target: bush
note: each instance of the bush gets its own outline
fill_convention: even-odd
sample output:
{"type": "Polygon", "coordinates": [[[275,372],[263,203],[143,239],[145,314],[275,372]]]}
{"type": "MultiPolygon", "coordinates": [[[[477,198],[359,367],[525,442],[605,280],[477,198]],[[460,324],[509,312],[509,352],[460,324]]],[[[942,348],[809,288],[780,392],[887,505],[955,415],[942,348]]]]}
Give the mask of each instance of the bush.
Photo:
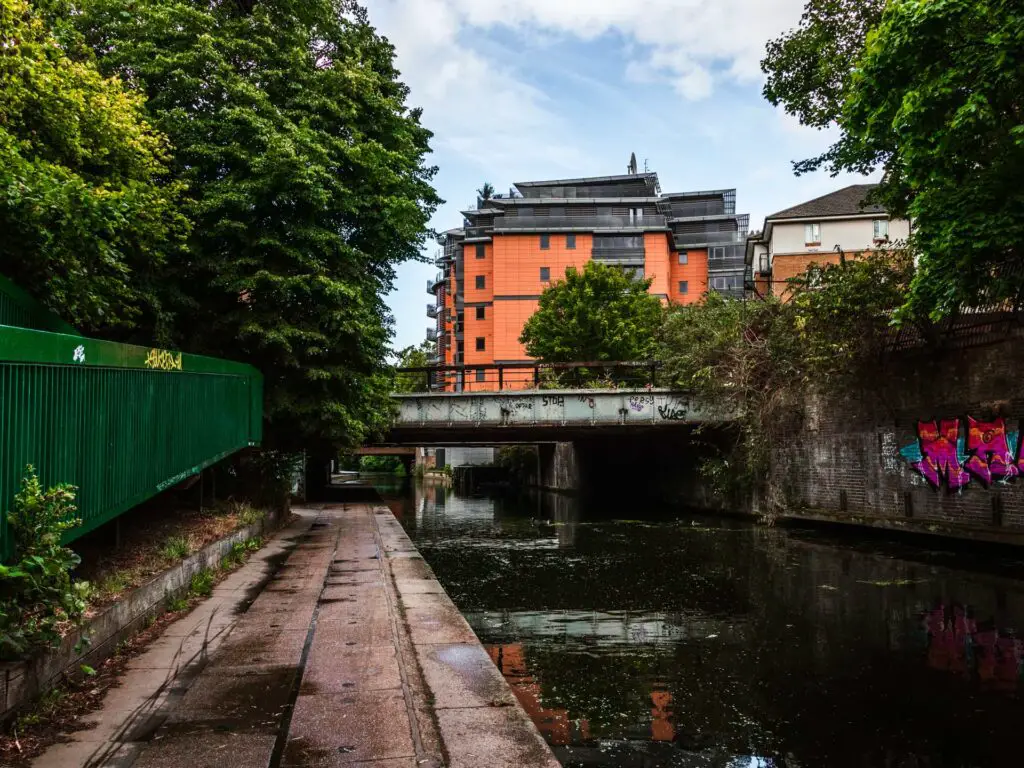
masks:
{"type": "Polygon", "coordinates": [[[801,427],[802,407],[808,394],[825,393],[835,396],[877,386],[886,381],[879,373],[895,311],[905,302],[913,266],[906,253],[895,251],[846,260],[836,265],[812,266],[805,275],[792,281],[792,300],[785,304],[772,296],[762,301],[735,301],[712,292],[699,304],[668,308],[660,340],[665,382],[698,396],[705,405],[730,416],[736,428],[725,435],[733,439],[720,456],[705,460],[702,471],[718,493],[730,500],[756,492],[763,493],[769,513],[786,505],[784,490],[772,480],[772,449],[801,427]]]}
{"type": "Polygon", "coordinates": [[[211,596],[214,580],[214,573],[210,570],[206,569],[196,573],[192,576],[190,584],[190,593],[197,596],[206,597],[211,596]]]}
{"type": "Polygon", "coordinates": [[[188,539],[183,536],[172,536],[167,539],[162,550],[163,556],[170,560],[178,560],[187,557],[191,551],[191,547],[188,539]]]}
{"type": "Polygon", "coordinates": [[[62,534],[82,523],[75,515],[75,487],[68,485],[58,485],[44,492],[33,467],[28,465],[13,507],[7,518],[14,551],[10,565],[0,565],[0,660],[10,660],[22,657],[40,648],[55,646],[60,642],[62,625],[81,622],[91,590],[88,582],[72,582],[70,572],[81,563],[79,556],[61,544],[62,534]]]}

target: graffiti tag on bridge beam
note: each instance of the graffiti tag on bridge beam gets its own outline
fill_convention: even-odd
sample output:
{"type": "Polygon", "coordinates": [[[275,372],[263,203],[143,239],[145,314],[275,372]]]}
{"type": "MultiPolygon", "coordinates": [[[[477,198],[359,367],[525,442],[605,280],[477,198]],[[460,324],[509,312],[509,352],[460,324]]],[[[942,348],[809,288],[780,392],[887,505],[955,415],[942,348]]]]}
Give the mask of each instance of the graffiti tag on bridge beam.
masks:
{"type": "Polygon", "coordinates": [[[678,407],[672,404],[666,404],[658,407],[659,416],[664,420],[673,421],[681,421],[685,420],[688,411],[683,407],[678,407]]]}

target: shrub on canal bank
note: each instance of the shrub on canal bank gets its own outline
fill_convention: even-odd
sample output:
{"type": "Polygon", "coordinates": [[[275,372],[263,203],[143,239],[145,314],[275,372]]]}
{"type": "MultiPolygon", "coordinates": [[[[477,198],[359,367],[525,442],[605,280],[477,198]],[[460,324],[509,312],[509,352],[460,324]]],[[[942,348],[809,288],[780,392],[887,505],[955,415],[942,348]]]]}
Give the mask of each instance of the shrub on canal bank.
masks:
{"type": "Polygon", "coordinates": [[[62,626],[80,621],[85,612],[91,589],[87,581],[72,582],[71,572],[80,562],[79,555],[61,544],[62,534],[82,523],[75,515],[75,487],[68,485],[59,485],[44,491],[33,467],[28,466],[7,521],[15,549],[9,565],[0,565],[0,660],[18,659],[39,648],[57,645],[62,637],[62,626]]]}
{"type": "Polygon", "coordinates": [[[812,267],[804,276],[792,282],[791,301],[784,302],[773,296],[741,303],[711,291],[700,304],[670,306],[661,330],[660,355],[669,384],[690,391],[710,406],[734,415],[736,427],[721,454],[703,461],[702,472],[717,493],[731,501],[760,494],[768,518],[786,505],[785,491],[772,480],[771,455],[773,445],[802,426],[803,406],[809,394],[822,393],[833,396],[870,389],[881,383],[877,373],[883,362],[894,311],[905,303],[914,265],[906,254],[888,252],[830,265],[812,267]]]}

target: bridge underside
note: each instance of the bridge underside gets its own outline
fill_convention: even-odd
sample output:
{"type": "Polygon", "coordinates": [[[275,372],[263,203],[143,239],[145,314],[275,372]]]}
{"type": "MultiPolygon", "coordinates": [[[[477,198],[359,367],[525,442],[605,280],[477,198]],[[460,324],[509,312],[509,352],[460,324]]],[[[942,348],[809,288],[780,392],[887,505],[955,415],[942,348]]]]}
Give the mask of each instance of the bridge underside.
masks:
{"type": "MultiPolygon", "coordinates": [[[[506,426],[481,424],[422,425],[396,426],[387,435],[384,441],[385,446],[488,446],[569,442],[606,441],[625,438],[638,439],[661,439],[667,437],[688,437],[694,434],[700,425],[683,423],[670,428],[646,425],[606,426],[578,426],[556,423],[536,423],[527,425],[510,425],[506,426]]],[[[381,446],[382,455],[390,449],[381,446]]]]}

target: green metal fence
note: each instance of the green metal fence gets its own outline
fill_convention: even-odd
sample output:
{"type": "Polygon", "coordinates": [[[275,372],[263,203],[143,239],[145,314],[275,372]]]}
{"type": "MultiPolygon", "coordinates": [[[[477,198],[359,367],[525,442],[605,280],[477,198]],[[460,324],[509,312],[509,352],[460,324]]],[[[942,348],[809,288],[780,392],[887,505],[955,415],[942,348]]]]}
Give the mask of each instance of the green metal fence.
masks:
{"type": "Polygon", "coordinates": [[[0,274],[0,326],[13,326],[80,336],[78,331],[34,300],[31,296],[0,274]]]}
{"type": "Polygon", "coordinates": [[[71,536],[79,536],[240,449],[260,443],[262,432],[262,376],[251,366],[210,358],[101,341],[77,336],[0,325],[0,539],[0,554],[7,556],[6,518],[26,464],[34,464],[44,485],[68,482],[78,487],[79,513],[84,522],[71,536]]]}

